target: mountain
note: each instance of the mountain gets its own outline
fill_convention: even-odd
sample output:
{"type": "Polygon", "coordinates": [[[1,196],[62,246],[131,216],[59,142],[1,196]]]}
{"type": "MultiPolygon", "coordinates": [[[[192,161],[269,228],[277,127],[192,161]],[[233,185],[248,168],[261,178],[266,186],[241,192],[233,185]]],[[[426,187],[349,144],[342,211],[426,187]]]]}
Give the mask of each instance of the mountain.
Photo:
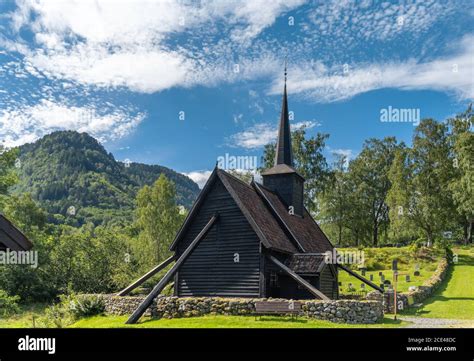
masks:
{"type": "Polygon", "coordinates": [[[90,221],[96,224],[129,222],[132,218],[135,197],[138,190],[145,185],[150,185],[163,173],[175,183],[177,192],[177,203],[189,209],[199,193],[198,185],[187,177],[163,166],[134,163],[126,164],[116,161],[113,155],[107,152],[97,140],[86,133],[80,133],[72,131],[59,131],[45,136],[34,143],[24,145],[20,147],[20,162],[19,172],[20,182],[13,188],[14,193],[29,192],[51,215],[51,222],[80,225],[90,221]]]}

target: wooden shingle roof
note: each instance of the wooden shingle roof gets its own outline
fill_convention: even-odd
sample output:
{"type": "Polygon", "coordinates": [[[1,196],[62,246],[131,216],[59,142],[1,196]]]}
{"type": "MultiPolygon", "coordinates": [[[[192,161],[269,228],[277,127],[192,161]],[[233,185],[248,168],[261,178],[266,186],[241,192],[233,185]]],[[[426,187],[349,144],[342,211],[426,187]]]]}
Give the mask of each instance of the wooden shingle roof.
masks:
{"type": "Polygon", "coordinates": [[[305,253],[322,253],[330,251],[334,248],[326,236],[306,209],[304,209],[303,217],[295,215],[290,215],[287,208],[277,194],[260,184],[256,184],[253,186],[262,191],[266,199],[282,220],[284,224],[294,236],[299,244],[301,245],[305,253]]]}
{"type": "Polygon", "coordinates": [[[277,195],[261,185],[254,182],[248,184],[222,170],[215,168],[198,198],[170,248],[173,251],[191,220],[199,210],[200,205],[211,188],[216,178],[220,179],[266,248],[289,254],[308,253],[323,253],[333,249],[332,245],[311,216],[305,209],[305,217],[294,216],[289,214],[284,204],[277,195]]]}
{"type": "Polygon", "coordinates": [[[293,271],[299,274],[313,274],[320,273],[324,266],[325,266],[324,255],[318,254],[306,253],[308,254],[294,254],[287,260],[286,265],[293,271]]]}
{"type": "Polygon", "coordinates": [[[261,234],[257,231],[263,242],[267,248],[273,249],[289,253],[294,253],[298,251],[294,244],[273,216],[271,212],[258,194],[252,186],[233,176],[222,170],[217,170],[220,178],[231,194],[234,198],[246,217],[255,223],[255,225],[261,234]]]}

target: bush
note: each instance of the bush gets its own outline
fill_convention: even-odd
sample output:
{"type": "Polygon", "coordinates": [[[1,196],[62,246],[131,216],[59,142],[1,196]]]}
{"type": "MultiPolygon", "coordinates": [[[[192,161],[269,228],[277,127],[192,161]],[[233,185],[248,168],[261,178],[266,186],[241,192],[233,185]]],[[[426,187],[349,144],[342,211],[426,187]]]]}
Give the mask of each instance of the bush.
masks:
{"type": "Polygon", "coordinates": [[[102,314],[105,310],[105,303],[100,297],[92,295],[79,295],[71,294],[69,295],[64,295],[60,296],[60,302],[57,303],[48,307],[45,312],[45,316],[40,319],[40,323],[43,327],[52,328],[50,327],[59,328],[63,328],[73,323],[77,320],[83,317],[88,317],[102,314]]]}
{"type": "Polygon", "coordinates": [[[19,310],[18,302],[20,298],[19,296],[9,296],[4,290],[0,290],[0,317],[7,317],[12,315],[18,313],[20,309],[19,310]]]}
{"type": "Polygon", "coordinates": [[[68,309],[64,307],[64,304],[60,303],[49,306],[45,311],[45,315],[39,319],[39,323],[42,327],[51,328],[63,328],[73,323],[74,321],[73,317],[68,309]]]}
{"type": "Polygon", "coordinates": [[[77,295],[69,304],[69,309],[74,318],[78,319],[83,317],[87,317],[99,315],[103,314],[105,310],[105,302],[101,297],[92,295],[77,295]]]}

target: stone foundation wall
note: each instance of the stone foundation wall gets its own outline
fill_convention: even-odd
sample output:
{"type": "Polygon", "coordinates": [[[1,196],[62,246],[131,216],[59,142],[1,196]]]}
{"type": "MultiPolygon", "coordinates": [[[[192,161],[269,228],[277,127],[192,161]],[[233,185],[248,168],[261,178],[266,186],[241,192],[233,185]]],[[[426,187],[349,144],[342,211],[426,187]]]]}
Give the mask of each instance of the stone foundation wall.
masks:
{"type": "MultiPolygon", "coordinates": [[[[144,315],[160,318],[172,318],[195,317],[211,314],[218,315],[255,315],[255,301],[279,301],[290,302],[290,300],[282,299],[261,299],[197,297],[189,298],[167,297],[158,297],[144,315]]],[[[375,301],[342,300],[328,301],[310,300],[312,301],[302,301],[302,316],[340,323],[374,323],[383,317],[383,308],[381,302],[375,301]]],[[[131,315],[145,297],[123,297],[112,295],[101,295],[105,302],[107,314],[118,315],[131,315]]]]}
{"type": "MultiPolygon", "coordinates": [[[[397,293],[397,310],[399,311],[409,307],[415,304],[423,302],[426,299],[431,296],[445,278],[449,265],[446,259],[442,259],[433,275],[421,286],[417,287],[417,290],[411,292],[397,293]]],[[[384,306],[384,312],[389,313],[394,313],[394,295],[393,291],[385,291],[383,297],[379,292],[375,291],[367,294],[367,299],[370,300],[382,301],[384,306]]]]}
{"type": "Polygon", "coordinates": [[[381,302],[377,301],[340,300],[339,300],[330,302],[320,301],[307,301],[303,307],[305,314],[309,317],[325,320],[338,323],[361,324],[368,324],[375,323],[383,318],[383,307],[381,302]]]}
{"type": "MultiPolygon", "coordinates": [[[[105,313],[109,315],[123,316],[124,315],[131,315],[138,307],[145,298],[144,296],[121,296],[101,294],[97,296],[103,298],[105,305],[105,313]]],[[[151,306],[145,311],[145,316],[149,316],[156,317],[156,300],[154,300],[151,306]]]]}

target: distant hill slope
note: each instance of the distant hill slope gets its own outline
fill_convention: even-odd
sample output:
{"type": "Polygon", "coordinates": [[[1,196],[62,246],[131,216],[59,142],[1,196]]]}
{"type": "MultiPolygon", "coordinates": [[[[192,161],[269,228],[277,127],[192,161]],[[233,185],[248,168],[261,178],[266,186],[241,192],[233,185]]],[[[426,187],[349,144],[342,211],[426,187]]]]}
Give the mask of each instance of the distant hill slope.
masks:
{"type": "Polygon", "coordinates": [[[52,216],[52,221],[74,225],[78,225],[91,221],[96,224],[126,222],[131,220],[136,193],[142,186],[151,184],[163,173],[176,184],[178,203],[189,209],[200,191],[197,184],[187,177],[168,168],[160,166],[131,163],[128,167],[114,158],[97,140],[86,133],[80,133],[72,131],[59,131],[46,136],[32,144],[27,144],[20,147],[21,166],[19,170],[20,182],[14,189],[14,193],[29,192],[52,216]]]}

